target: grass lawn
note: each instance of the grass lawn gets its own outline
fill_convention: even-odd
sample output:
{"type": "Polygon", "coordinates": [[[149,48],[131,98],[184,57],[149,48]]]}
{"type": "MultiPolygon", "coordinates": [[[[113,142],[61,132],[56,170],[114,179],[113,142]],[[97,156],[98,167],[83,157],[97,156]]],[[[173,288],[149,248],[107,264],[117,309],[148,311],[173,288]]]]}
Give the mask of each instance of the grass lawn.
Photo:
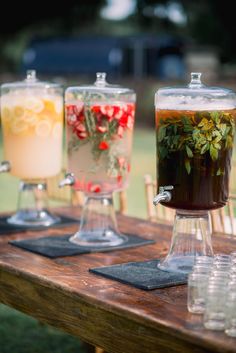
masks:
{"type": "MultiPolygon", "coordinates": [[[[134,132],[133,150],[131,170],[130,183],[127,193],[128,201],[128,214],[140,217],[146,217],[146,212],[144,188],[144,184],[143,177],[145,173],[149,173],[153,176],[155,176],[155,135],[154,130],[136,128],[134,132]]],[[[1,189],[0,208],[0,212],[7,211],[11,211],[15,210],[17,202],[18,187],[19,181],[18,179],[8,174],[2,174],[0,183],[1,189]]],[[[0,160],[3,160],[2,147],[2,143],[0,143],[0,160]]],[[[51,202],[52,207],[56,202],[51,202]]]]}
{"type": "MultiPolygon", "coordinates": [[[[52,328],[47,326],[41,325],[34,319],[5,306],[0,304],[0,353],[76,353],[84,353],[83,349],[79,340],[52,328]]],[[[140,217],[145,217],[146,213],[143,174],[149,173],[155,176],[155,137],[154,130],[144,130],[139,128],[135,130],[130,185],[127,191],[128,197],[128,214],[140,217]]],[[[17,197],[18,179],[6,174],[0,176],[1,181],[0,186],[1,191],[0,212],[5,211],[13,211],[16,207],[17,197]]],[[[0,160],[2,160],[2,146],[0,143],[0,160]]]]}
{"type": "Polygon", "coordinates": [[[78,339],[53,328],[49,326],[40,324],[38,321],[13,309],[11,309],[3,305],[0,305],[0,319],[1,323],[0,328],[0,352],[3,353],[73,353],[85,353],[84,349],[81,347],[81,343],[78,339]]]}

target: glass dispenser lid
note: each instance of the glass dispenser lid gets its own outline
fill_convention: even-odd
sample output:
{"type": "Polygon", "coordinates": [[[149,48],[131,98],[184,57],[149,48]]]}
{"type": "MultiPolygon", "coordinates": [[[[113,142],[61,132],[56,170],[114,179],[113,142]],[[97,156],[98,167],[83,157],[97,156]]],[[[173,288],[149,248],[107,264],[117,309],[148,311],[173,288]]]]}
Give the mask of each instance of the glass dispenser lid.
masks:
{"type": "Polygon", "coordinates": [[[45,82],[38,80],[36,75],[36,71],[34,70],[27,70],[26,74],[26,78],[24,80],[15,82],[7,83],[2,84],[1,87],[4,91],[16,89],[31,89],[56,88],[60,87],[60,85],[55,83],[45,82]]]}
{"type": "Polygon", "coordinates": [[[201,81],[201,73],[191,73],[191,81],[187,86],[183,87],[167,87],[161,88],[156,92],[155,97],[155,105],[157,109],[184,110],[220,110],[231,109],[235,108],[236,104],[236,94],[232,90],[220,87],[212,87],[204,85],[201,81]]]}
{"type": "Polygon", "coordinates": [[[121,87],[123,86],[109,84],[106,80],[106,73],[102,73],[98,72],[100,73],[96,73],[96,80],[93,85],[81,86],[75,86],[67,88],[66,93],[66,100],[75,99],[75,98],[83,100],[91,101],[98,100],[107,100],[107,99],[115,101],[117,100],[128,101],[130,102],[135,101],[135,93],[132,89],[121,87]]]}

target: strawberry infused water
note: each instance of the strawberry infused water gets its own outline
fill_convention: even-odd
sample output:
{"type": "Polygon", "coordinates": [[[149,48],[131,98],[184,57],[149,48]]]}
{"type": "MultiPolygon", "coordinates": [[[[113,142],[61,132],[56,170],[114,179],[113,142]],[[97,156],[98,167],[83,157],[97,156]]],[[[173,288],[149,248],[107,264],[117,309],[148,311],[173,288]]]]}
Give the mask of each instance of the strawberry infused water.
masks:
{"type": "Polygon", "coordinates": [[[98,103],[87,106],[82,104],[75,104],[67,102],[66,107],[67,136],[68,146],[68,162],[69,170],[72,170],[76,177],[76,182],[75,187],[83,191],[90,193],[106,193],[120,190],[127,187],[130,168],[130,162],[132,143],[132,137],[134,121],[134,115],[135,107],[134,103],[126,103],[116,102],[111,104],[103,103],[98,103]]]}
{"type": "Polygon", "coordinates": [[[73,189],[82,191],[86,196],[80,223],[79,231],[70,238],[71,242],[81,245],[90,246],[115,246],[127,241],[127,237],[119,232],[116,220],[113,204],[113,192],[124,190],[128,187],[131,159],[133,130],[134,124],[136,95],[133,90],[108,84],[105,73],[97,73],[97,78],[94,85],[86,86],[70,87],[65,91],[66,137],[68,172],[67,176],[60,185],[73,185],[73,189]]]}

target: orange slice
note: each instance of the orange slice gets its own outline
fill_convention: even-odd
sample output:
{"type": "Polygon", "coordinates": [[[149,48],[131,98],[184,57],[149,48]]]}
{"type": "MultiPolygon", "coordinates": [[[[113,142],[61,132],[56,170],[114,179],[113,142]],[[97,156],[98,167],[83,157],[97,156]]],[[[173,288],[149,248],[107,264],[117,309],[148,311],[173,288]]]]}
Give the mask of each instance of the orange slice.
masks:
{"type": "Polygon", "coordinates": [[[35,113],[40,113],[44,108],[44,102],[40,99],[36,97],[32,96],[26,98],[24,104],[26,109],[27,109],[34,112],[35,113]]]}
{"type": "Polygon", "coordinates": [[[54,103],[53,101],[48,99],[44,99],[44,110],[50,113],[54,112],[55,108],[54,107],[54,103]]]}
{"type": "Polygon", "coordinates": [[[30,112],[26,112],[25,116],[24,117],[24,121],[31,125],[35,125],[38,121],[38,117],[37,114],[30,112]]]}
{"type": "Polygon", "coordinates": [[[13,112],[15,118],[20,118],[24,116],[25,112],[25,111],[24,107],[20,105],[16,105],[15,107],[14,105],[13,112]]]}
{"type": "Polygon", "coordinates": [[[11,132],[14,134],[20,134],[27,131],[28,130],[28,126],[26,122],[25,123],[24,119],[18,118],[20,119],[14,119],[11,124],[10,129],[11,127],[11,132]]]}
{"type": "Polygon", "coordinates": [[[11,110],[10,107],[4,106],[2,108],[1,115],[3,122],[9,122],[11,120],[12,116],[11,110]]]}

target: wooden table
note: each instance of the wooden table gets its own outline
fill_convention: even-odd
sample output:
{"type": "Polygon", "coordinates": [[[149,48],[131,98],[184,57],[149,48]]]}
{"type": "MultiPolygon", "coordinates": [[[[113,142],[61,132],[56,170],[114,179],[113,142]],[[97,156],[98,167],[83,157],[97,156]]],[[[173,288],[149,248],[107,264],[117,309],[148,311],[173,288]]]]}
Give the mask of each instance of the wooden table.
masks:
{"type": "MultiPolygon", "coordinates": [[[[5,304],[30,315],[41,321],[63,330],[105,350],[114,353],[177,353],[236,352],[236,339],[227,337],[223,332],[214,332],[205,330],[202,325],[200,316],[188,313],[186,305],[187,299],[187,285],[149,291],[145,291],[89,273],[88,268],[109,265],[125,262],[155,259],[165,254],[170,244],[171,228],[167,226],[155,224],[138,219],[118,215],[118,221],[122,232],[134,232],[147,238],[152,238],[156,240],[156,244],[136,248],[105,253],[90,254],[60,258],[54,260],[19,249],[7,243],[11,240],[46,235],[74,233],[78,227],[75,225],[66,228],[52,229],[42,232],[29,232],[0,236],[0,301],[5,304]]],[[[213,242],[215,251],[222,251],[226,253],[236,249],[236,242],[225,235],[214,235],[213,242]]],[[[76,208],[59,209],[66,214],[76,216],[76,208]]]]}

